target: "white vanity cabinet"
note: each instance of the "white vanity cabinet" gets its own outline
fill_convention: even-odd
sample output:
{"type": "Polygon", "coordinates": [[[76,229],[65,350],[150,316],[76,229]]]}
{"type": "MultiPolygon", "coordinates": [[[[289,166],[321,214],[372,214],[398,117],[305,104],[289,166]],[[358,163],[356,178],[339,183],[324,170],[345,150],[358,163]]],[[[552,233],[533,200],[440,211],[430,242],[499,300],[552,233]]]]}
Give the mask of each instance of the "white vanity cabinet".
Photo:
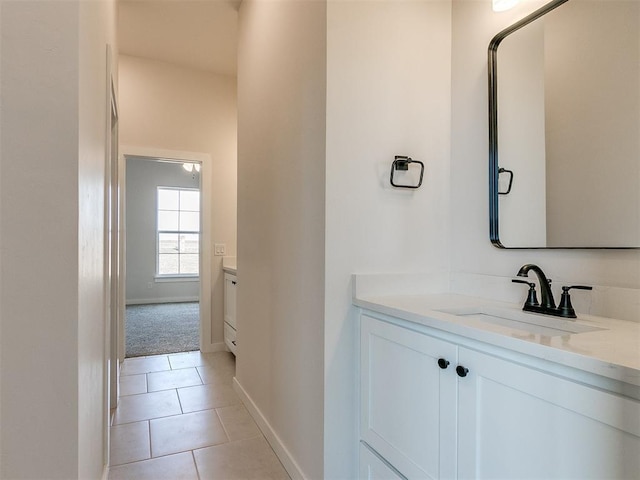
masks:
{"type": "Polygon", "coordinates": [[[225,272],[224,277],[224,341],[226,345],[235,356],[237,348],[236,333],[237,328],[236,317],[236,302],[237,280],[237,276],[233,274],[225,272]]]}
{"type": "Polygon", "coordinates": [[[446,460],[455,457],[455,429],[457,386],[456,377],[450,373],[456,367],[457,347],[453,344],[363,315],[361,323],[361,438],[407,478],[451,478],[455,472],[446,460]],[[451,363],[445,371],[437,364],[440,358],[451,363]]]}
{"type": "MultiPolygon", "coordinates": [[[[561,368],[562,374],[527,364],[526,359],[471,341],[421,326],[414,327],[408,322],[392,323],[365,313],[361,317],[361,439],[406,478],[523,479],[631,479],[640,477],[640,401],[606,390],[611,383],[595,384],[598,378],[590,378],[590,384],[571,378],[561,368]]],[[[368,479],[367,472],[361,470],[361,477],[368,479]]]]}
{"type": "Polygon", "coordinates": [[[402,480],[403,477],[399,474],[367,446],[363,442],[360,445],[360,464],[361,478],[368,480],[402,480]]]}

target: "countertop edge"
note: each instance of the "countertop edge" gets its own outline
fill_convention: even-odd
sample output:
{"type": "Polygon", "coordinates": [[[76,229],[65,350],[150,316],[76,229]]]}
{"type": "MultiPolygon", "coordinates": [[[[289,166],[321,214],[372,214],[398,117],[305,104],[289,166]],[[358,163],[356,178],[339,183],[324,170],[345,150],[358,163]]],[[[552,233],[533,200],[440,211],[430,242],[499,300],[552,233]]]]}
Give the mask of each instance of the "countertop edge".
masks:
{"type": "Polygon", "coordinates": [[[222,266],[223,272],[225,272],[233,275],[237,275],[237,257],[233,256],[226,256],[222,258],[222,266]]]}
{"type": "MultiPolygon", "coordinates": [[[[402,306],[403,296],[353,297],[353,304],[360,308],[459,336],[469,340],[479,342],[586,372],[639,387],[640,387],[640,350],[638,354],[638,365],[627,365],[607,360],[606,355],[602,356],[580,353],[550,345],[544,345],[469,325],[455,316],[436,310],[453,305],[476,305],[480,304],[505,306],[502,302],[497,302],[455,294],[428,294],[416,296],[405,296],[410,300],[423,299],[425,304],[433,303],[433,307],[412,308],[409,300],[402,306]]],[[[583,316],[586,322],[597,320],[595,317],[583,316]]]]}

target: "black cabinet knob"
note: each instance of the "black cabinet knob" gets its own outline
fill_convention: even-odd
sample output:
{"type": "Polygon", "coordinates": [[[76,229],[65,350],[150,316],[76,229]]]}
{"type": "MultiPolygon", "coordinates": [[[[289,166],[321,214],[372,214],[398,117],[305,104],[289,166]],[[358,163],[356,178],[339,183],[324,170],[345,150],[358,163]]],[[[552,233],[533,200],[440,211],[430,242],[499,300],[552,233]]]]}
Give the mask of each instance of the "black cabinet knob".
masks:
{"type": "Polygon", "coordinates": [[[447,360],[443,358],[439,358],[438,361],[438,365],[441,369],[445,369],[449,366],[450,362],[447,360]]]}
{"type": "Polygon", "coordinates": [[[469,371],[466,367],[460,365],[456,367],[456,373],[457,373],[459,377],[466,377],[469,371]]]}

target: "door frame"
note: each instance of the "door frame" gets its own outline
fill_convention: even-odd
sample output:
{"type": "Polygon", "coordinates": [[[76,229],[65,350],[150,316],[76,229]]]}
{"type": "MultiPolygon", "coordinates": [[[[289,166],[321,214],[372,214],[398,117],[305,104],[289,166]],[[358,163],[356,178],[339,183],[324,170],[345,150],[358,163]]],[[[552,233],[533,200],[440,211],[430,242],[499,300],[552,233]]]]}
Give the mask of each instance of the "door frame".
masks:
{"type": "Polygon", "coordinates": [[[121,271],[119,271],[120,219],[120,197],[118,173],[120,169],[118,150],[118,111],[114,59],[111,46],[107,44],[106,51],[106,112],[104,194],[104,249],[103,253],[104,305],[104,394],[103,461],[106,473],[110,457],[110,429],[112,412],[117,407],[120,363],[118,355],[117,341],[119,318],[121,314],[119,289],[121,280],[121,271]]]}
{"type": "Polygon", "coordinates": [[[205,153],[160,149],[156,148],[121,145],[121,163],[122,167],[119,174],[121,197],[121,237],[120,260],[121,274],[120,303],[122,314],[119,320],[119,351],[120,361],[124,361],[125,347],[124,311],[126,303],[125,291],[126,273],[126,197],[125,193],[126,179],[126,160],[132,158],[166,160],[180,162],[200,163],[201,167],[201,243],[201,248],[199,261],[200,279],[199,285],[200,331],[200,350],[205,353],[220,350],[219,345],[212,342],[211,294],[212,290],[212,250],[211,199],[212,165],[211,156],[205,153]]]}
{"type": "Polygon", "coordinates": [[[105,232],[106,238],[106,250],[107,290],[107,297],[108,307],[107,311],[109,328],[108,335],[110,345],[109,350],[109,361],[110,379],[109,392],[111,408],[115,408],[117,404],[119,391],[119,367],[118,340],[119,319],[122,315],[119,291],[119,286],[122,280],[119,265],[119,255],[121,246],[120,239],[120,209],[121,197],[119,187],[118,125],[118,111],[113,80],[111,82],[112,99],[110,103],[110,134],[109,157],[107,168],[108,185],[106,203],[107,228],[105,232]]]}

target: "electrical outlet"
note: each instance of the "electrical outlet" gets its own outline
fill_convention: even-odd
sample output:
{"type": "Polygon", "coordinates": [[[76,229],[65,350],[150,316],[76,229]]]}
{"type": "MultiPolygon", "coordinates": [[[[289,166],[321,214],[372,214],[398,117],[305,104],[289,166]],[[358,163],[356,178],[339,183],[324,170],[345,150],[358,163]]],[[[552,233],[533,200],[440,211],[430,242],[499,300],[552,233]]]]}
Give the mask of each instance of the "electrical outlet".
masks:
{"type": "Polygon", "coordinates": [[[147,287],[148,289],[152,289],[153,287],[153,286],[152,282],[148,282],[147,287]]]}
{"type": "Polygon", "coordinates": [[[226,251],[226,245],[224,244],[214,244],[214,255],[217,256],[224,256],[226,251]]]}

